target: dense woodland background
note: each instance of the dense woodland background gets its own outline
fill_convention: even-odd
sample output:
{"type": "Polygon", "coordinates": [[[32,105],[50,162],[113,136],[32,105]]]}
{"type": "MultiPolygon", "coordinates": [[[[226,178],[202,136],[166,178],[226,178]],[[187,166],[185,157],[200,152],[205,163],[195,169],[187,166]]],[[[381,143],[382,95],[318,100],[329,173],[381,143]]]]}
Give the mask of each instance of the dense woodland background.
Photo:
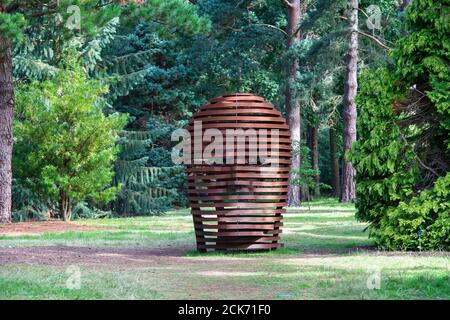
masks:
{"type": "Polygon", "coordinates": [[[289,192],[289,204],[295,206],[324,195],[338,197],[344,202],[356,201],[358,220],[369,222],[371,235],[379,246],[390,249],[448,249],[450,244],[449,106],[449,28],[449,1],[445,0],[340,0],[334,1],[312,0],[170,0],[120,1],[94,0],[30,1],[0,0],[0,222],[55,218],[68,219],[162,214],[170,208],[187,206],[184,168],[171,163],[171,132],[185,125],[195,111],[209,99],[227,92],[252,92],[273,103],[287,117],[293,139],[301,142],[293,160],[292,183],[289,192]]]}

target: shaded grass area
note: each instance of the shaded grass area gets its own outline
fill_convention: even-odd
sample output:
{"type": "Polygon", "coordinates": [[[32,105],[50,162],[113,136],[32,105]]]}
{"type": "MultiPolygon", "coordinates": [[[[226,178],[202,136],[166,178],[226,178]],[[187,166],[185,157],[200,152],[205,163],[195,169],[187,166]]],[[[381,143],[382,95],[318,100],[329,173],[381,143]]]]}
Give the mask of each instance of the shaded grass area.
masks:
{"type": "Polygon", "coordinates": [[[81,246],[134,247],[138,246],[143,247],[171,244],[173,245],[190,243],[195,245],[193,234],[192,219],[187,209],[181,209],[183,210],[171,211],[162,216],[102,219],[92,220],[76,220],[76,223],[85,226],[90,226],[101,228],[101,230],[82,232],[77,232],[71,231],[59,233],[45,233],[40,235],[6,236],[0,236],[0,247],[5,246],[28,246],[51,245],[81,246]]]}
{"type": "MultiPolygon", "coordinates": [[[[195,248],[195,240],[191,216],[188,209],[171,211],[162,216],[85,220],[76,220],[79,225],[101,228],[103,230],[76,232],[72,231],[60,233],[45,233],[40,235],[6,236],[0,236],[0,246],[66,245],[92,246],[145,247],[163,246],[168,244],[175,245],[189,245],[195,248]]],[[[364,225],[354,221],[354,210],[352,205],[343,205],[334,200],[327,199],[311,203],[311,210],[304,208],[289,209],[284,219],[285,225],[283,229],[283,241],[289,250],[281,250],[280,253],[292,253],[300,250],[331,249],[337,249],[352,248],[356,246],[366,246],[372,244],[365,233],[363,233],[364,225]]]]}
{"type": "Polygon", "coordinates": [[[284,233],[281,239],[286,246],[278,251],[233,254],[213,253],[204,254],[196,252],[192,221],[187,209],[177,210],[160,217],[146,217],[100,220],[81,220],[76,223],[104,229],[93,231],[55,233],[36,236],[0,237],[0,256],[4,250],[26,250],[33,255],[33,246],[63,246],[97,248],[87,260],[86,252],[80,253],[79,260],[59,263],[7,263],[0,267],[0,298],[5,299],[240,299],[450,299],[450,255],[445,252],[417,253],[375,251],[372,242],[363,231],[366,226],[354,220],[354,209],[352,205],[342,205],[331,199],[325,199],[311,203],[311,210],[304,208],[289,209],[285,217],[284,233]],[[80,289],[69,289],[67,283],[73,275],[67,267],[74,266],[80,270],[80,289]],[[144,250],[137,255],[134,250],[144,250]]]}

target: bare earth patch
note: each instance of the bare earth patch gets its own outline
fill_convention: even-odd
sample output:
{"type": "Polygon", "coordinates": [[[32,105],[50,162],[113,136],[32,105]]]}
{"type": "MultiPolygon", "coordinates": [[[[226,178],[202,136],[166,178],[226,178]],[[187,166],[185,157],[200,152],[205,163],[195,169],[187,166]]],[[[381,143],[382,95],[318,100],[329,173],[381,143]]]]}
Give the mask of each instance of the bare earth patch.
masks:
{"type": "Polygon", "coordinates": [[[53,233],[71,231],[87,231],[104,230],[104,228],[99,228],[91,226],[85,226],[79,225],[73,222],[55,221],[36,221],[34,222],[26,222],[14,223],[6,225],[0,225],[0,236],[13,236],[34,235],[38,235],[49,232],[53,233]]]}
{"type": "MultiPolygon", "coordinates": [[[[59,245],[57,246],[41,246],[0,248],[0,265],[17,264],[44,265],[62,266],[68,264],[91,265],[96,265],[100,264],[107,268],[112,269],[125,266],[130,267],[179,267],[195,265],[207,265],[211,264],[211,260],[207,258],[189,258],[185,257],[185,253],[193,248],[189,246],[164,247],[144,249],[124,248],[106,248],[63,246],[59,245]]],[[[222,268],[229,266],[232,270],[236,263],[242,263],[241,259],[236,259],[228,260],[225,258],[217,260],[217,264],[222,268]]],[[[256,261],[246,257],[245,262],[256,261]]]]}
{"type": "Polygon", "coordinates": [[[119,265],[158,264],[162,259],[167,262],[171,258],[181,257],[185,251],[181,248],[176,248],[172,249],[168,248],[160,249],[133,249],[101,248],[83,247],[59,246],[34,246],[32,247],[6,248],[0,248],[0,265],[9,264],[23,264],[46,265],[62,265],[76,263],[83,265],[90,264],[119,265]]]}
{"type": "Polygon", "coordinates": [[[199,257],[191,258],[185,256],[186,252],[192,250],[192,246],[161,247],[145,249],[129,248],[104,248],[65,246],[55,246],[9,247],[0,247],[0,267],[17,266],[23,267],[30,266],[46,266],[60,268],[64,268],[70,265],[75,265],[85,270],[90,270],[92,279],[99,279],[96,270],[101,270],[105,273],[112,272],[115,276],[108,281],[118,286],[105,290],[113,290],[111,297],[120,299],[127,298],[128,290],[132,290],[130,294],[134,295],[134,291],[139,292],[139,297],[147,299],[146,290],[142,291],[142,286],[152,288],[163,296],[174,298],[180,298],[227,299],[238,298],[242,299],[252,297],[256,299],[268,299],[272,297],[272,290],[268,292],[251,283],[239,281],[235,279],[255,276],[266,273],[257,272],[262,266],[263,261],[251,258],[239,259],[230,259],[226,257],[199,257]],[[221,280],[224,276],[228,277],[226,281],[221,280]],[[120,293],[113,293],[118,289],[120,293]]]}

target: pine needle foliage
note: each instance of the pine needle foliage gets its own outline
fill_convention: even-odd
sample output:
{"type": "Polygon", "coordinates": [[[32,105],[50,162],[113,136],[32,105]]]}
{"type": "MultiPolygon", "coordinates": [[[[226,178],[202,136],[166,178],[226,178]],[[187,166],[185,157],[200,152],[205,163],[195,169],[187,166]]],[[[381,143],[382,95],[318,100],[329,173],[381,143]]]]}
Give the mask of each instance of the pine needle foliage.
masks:
{"type": "Polygon", "coordinates": [[[450,68],[448,64],[450,31],[449,24],[443,17],[448,16],[449,8],[448,1],[414,0],[408,8],[406,22],[409,34],[397,42],[392,54],[394,66],[364,73],[358,98],[360,109],[360,116],[358,125],[359,139],[352,150],[351,157],[357,171],[357,218],[370,223],[369,228],[372,236],[380,247],[392,250],[450,250],[450,164],[449,160],[450,112],[449,96],[450,68]]]}

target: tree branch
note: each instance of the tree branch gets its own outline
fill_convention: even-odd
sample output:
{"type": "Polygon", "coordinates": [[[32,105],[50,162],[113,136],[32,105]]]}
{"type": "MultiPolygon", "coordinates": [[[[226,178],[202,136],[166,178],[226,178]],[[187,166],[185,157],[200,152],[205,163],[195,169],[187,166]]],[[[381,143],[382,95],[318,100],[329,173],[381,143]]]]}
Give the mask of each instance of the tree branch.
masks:
{"type": "Polygon", "coordinates": [[[287,37],[289,37],[289,36],[286,31],[283,30],[275,26],[270,24],[266,24],[262,23],[263,24],[253,24],[250,26],[255,26],[268,27],[278,31],[282,33],[287,37]]]}
{"type": "MultiPolygon", "coordinates": [[[[391,48],[385,44],[385,43],[375,36],[374,36],[362,31],[356,30],[357,33],[366,37],[370,39],[380,46],[386,50],[390,50],[391,48]]],[[[348,18],[343,16],[339,16],[340,19],[348,21],[348,18]]]]}
{"type": "Polygon", "coordinates": [[[369,17],[366,12],[362,9],[358,7],[357,10],[363,13],[366,17],[367,18],[369,19],[369,17]]]}
{"type": "Polygon", "coordinates": [[[240,0],[235,6],[235,8],[238,8],[244,1],[245,0],[240,0]]]}
{"type": "Polygon", "coordinates": [[[414,150],[414,149],[409,143],[406,138],[403,134],[400,127],[397,124],[398,130],[399,128],[399,133],[402,139],[405,144],[406,145],[410,146],[413,153],[419,163],[423,168],[427,170],[433,174],[437,177],[439,177],[439,174],[434,170],[430,167],[424,164],[424,163],[416,153],[414,150]]]}
{"type": "Polygon", "coordinates": [[[376,37],[364,32],[357,30],[356,31],[357,33],[362,35],[372,40],[377,44],[383,48],[387,50],[388,50],[392,49],[385,44],[379,39],[376,37]]]}
{"type": "Polygon", "coordinates": [[[287,7],[292,8],[294,7],[292,3],[291,3],[287,0],[283,0],[284,3],[287,7]]]}
{"type": "Polygon", "coordinates": [[[290,38],[292,38],[298,34],[296,33],[299,33],[301,29],[301,25],[299,25],[295,31],[295,32],[290,35],[290,38]]]}
{"type": "Polygon", "coordinates": [[[247,7],[246,9],[249,10],[247,9],[251,9],[255,7],[260,4],[263,0],[258,0],[253,3],[250,3],[247,7]]]}

